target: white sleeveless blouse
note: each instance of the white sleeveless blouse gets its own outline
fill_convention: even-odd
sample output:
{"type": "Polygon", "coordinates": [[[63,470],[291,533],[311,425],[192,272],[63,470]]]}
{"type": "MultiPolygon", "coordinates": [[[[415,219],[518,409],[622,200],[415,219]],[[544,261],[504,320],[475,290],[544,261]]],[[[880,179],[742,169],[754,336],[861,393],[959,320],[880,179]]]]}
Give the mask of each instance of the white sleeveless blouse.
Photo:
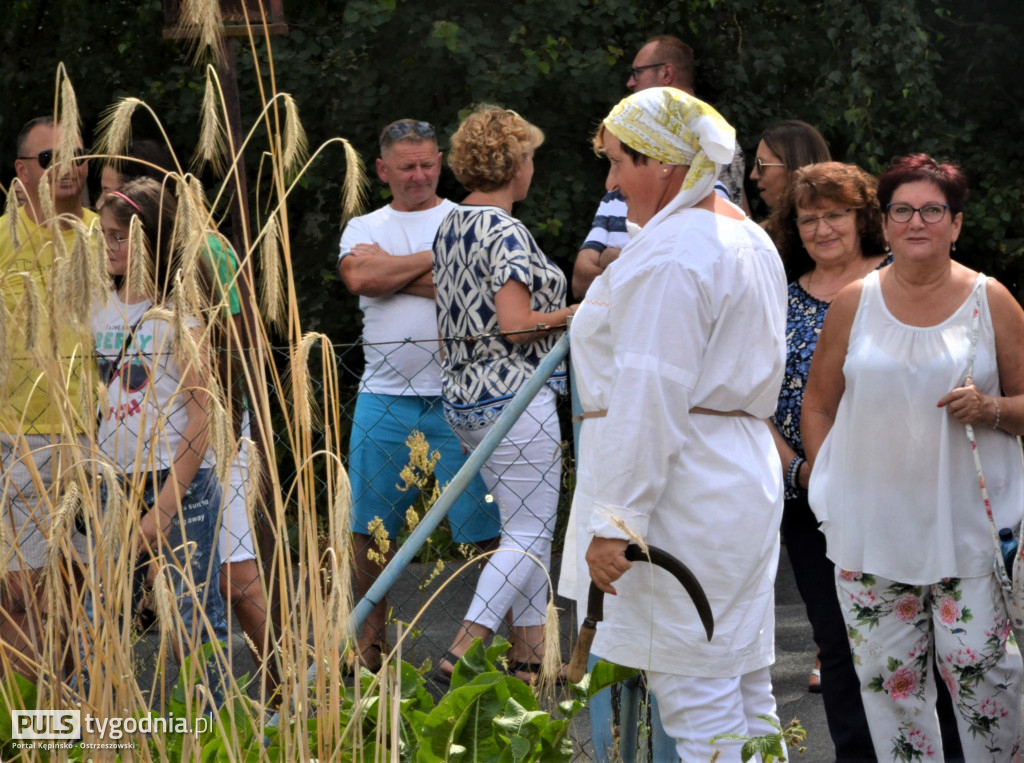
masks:
{"type": "MultiPolygon", "coordinates": [[[[885,306],[877,270],[866,277],[843,368],[846,387],[831,431],[822,447],[810,480],[809,499],[827,540],[827,555],[840,569],[870,573],[908,584],[930,584],[947,577],[970,577],[991,575],[994,551],[970,446],[962,424],[936,403],[952,389],[963,384],[968,364],[975,291],[946,321],[931,327],[907,326],[896,319],[885,306]]],[[[1018,440],[1002,431],[976,425],[975,434],[997,527],[1019,527],[1024,503],[1024,473],[1018,440]]],[[[1000,395],[994,334],[983,275],[979,275],[973,287],[982,291],[979,334],[973,382],[984,395],[1000,395]]]]}

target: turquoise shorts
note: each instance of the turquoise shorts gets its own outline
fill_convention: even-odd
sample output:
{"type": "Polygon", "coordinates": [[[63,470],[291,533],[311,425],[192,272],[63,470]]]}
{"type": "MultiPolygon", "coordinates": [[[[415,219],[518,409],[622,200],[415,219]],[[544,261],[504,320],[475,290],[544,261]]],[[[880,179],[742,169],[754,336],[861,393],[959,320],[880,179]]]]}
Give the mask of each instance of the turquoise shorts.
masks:
{"type": "MultiPolygon", "coordinates": [[[[409,449],[406,442],[413,429],[423,433],[431,451],[440,451],[441,457],[435,469],[435,475],[442,487],[451,481],[466,459],[458,439],[444,418],[441,397],[396,396],[360,393],[357,399],[350,442],[348,470],[353,499],[351,528],[354,532],[367,534],[369,524],[377,517],[381,518],[390,538],[397,538],[405,523],[406,510],[417,500],[415,491],[400,491],[400,472],[409,463],[409,449]]],[[[495,502],[484,501],[487,491],[478,473],[447,514],[454,540],[459,543],[484,541],[497,537],[500,532],[500,514],[495,502]]]]}

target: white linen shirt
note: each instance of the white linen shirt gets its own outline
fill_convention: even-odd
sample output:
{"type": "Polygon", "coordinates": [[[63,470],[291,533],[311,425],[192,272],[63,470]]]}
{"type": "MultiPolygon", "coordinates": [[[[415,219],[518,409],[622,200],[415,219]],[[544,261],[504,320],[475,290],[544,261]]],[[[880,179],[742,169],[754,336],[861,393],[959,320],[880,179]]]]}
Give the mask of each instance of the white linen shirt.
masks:
{"type": "Polygon", "coordinates": [[[619,664],[691,676],[726,677],[765,667],[773,661],[774,595],[782,504],[781,465],[765,420],[775,409],[785,366],[785,276],[774,245],[757,225],[698,209],[684,209],[657,215],[593,283],[571,326],[572,358],[583,411],[607,410],[607,416],[583,420],[576,488],[559,591],[585,608],[590,579],[584,555],[592,537],[628,538],[621,526],[677,557],[692,570],[706,591],[715,620],[715,635],[709,644],[692,602],[677,581],[662,569],[639,562],[614,584],[619,595],[605,597],[604,619],[598,626],[593,653],[619,664]],[[731,417],[689,413],[694,406],[720,411],[745,411],[752,415],[731,417]]]}

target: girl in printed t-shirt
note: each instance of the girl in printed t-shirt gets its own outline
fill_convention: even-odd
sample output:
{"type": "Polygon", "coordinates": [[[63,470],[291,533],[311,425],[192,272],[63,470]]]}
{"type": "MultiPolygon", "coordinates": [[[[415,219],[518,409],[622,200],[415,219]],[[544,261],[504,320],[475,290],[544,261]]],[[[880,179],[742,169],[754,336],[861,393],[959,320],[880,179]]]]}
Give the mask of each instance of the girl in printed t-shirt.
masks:
{"type": "MultiPolygon", "coordinates": [[[[174,640],[181,642],[186,652],[211,641],[227,642],[224,604],[218,585],[210,585],[211,575],[221,566],[216,542],[221,496],[210,453],[209,414],[211,398],[206,382],[211,376],[202,328],[194,316],[176,324],[188,326],[193,337],[177,337],[169,311],[187,308],[174,287],[185,280],[186,266],[175,225],[177,202],[158,182],[145,178],[126,183],[121,190],[106,195],[100,218],[114,290],[105,304],[95,306],[92,321],[101,383],[107,386],[107,401],[100,404],[98,441],[104,458],[124,475],[131,488],[142,495],[142,514],[139,520],[138,563],[160,556],[173,589],[183,629],[174,640]]],[[[194,263],[200,300],[213,294],[211,276],[202,257],[194,263]]],[[[204,311],[215,320],[220,311],[204,311]]],[[[215,670],[210,683],[220,684],[215,670]]],[[[213,685],[214,697],[219,696],[219,686],[213,685]]]]}

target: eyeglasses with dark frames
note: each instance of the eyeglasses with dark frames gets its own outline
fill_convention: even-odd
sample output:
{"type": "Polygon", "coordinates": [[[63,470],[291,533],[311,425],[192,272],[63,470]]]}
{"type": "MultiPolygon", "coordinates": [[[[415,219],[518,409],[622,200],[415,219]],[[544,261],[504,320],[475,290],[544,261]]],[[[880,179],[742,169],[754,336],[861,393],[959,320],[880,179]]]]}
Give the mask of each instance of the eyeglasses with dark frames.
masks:
{"type": "Polygon", "coordinates": [[[662,62],[653,64],[638,66],[632,66],[631,69],[632,75],[634,78],[638,78],[641,72],[645,70],[660,67],[666,65],[666,62],[662,62]]]}
{"type": "MultiPolygon", "coordinates": [[[[18,156],[17,159],[25,161],[37,161],[41,169],[46,170],[52,162],[54,155],[54,149],[46,149],[33,156],[18,156]]],[[[86,156],[88,152],[83,148],[75,148],[74,153],[75,157],[74,162],[75,166],[80,166],[84,160],[82,157],[86,156]]]]}
{"type": "Polygon", "coordinates": [[[755,160],[755,164],[759,172],[762,171],[766,167],[784,167],[787,166],[783,163],[772,163],[763,161],[759,156],[755,160]]]}
{"type": "Polygon", "coordinates": [[[915,208],[907,204],[898,203],[886,205],[886,212],[892,221],[898,223],[909,223],[916,212],[919,214],[923,222],[929,224],[934,224],[939,222],[945,217],[946,211],[951,209],[948,205],[935,203],[925,205],[919,208],[915,208]]]}

